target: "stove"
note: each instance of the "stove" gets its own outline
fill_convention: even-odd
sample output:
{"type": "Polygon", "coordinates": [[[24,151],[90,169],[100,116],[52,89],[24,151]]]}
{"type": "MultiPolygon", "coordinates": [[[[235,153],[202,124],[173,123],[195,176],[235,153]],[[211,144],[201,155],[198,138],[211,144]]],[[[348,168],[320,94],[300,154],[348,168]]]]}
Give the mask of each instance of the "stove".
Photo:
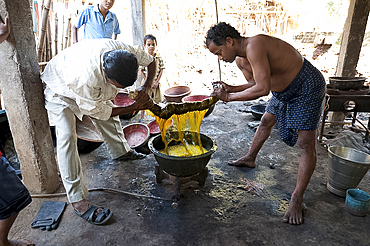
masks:
{"type": "MultiPolygon", "coordinates": [[[[335,123],[333,122],[326,121],[326,118],[329,111],[344,112],[352,112],[352,127],[355,124],[356,118],[358,112],[370,112],[370,90],[369,86],[364,86],[358,89],[353,89],[343,90],[332,88],[330,84],[327,87],[326,101],[321,124],[319,135],[319,141],[322,142],[322,138],[325,124],[325,122],[330,123],[335,123]]],[[[369,139],[369,134],[370,122],[369,120],[365,137],[367,142],[369,139]]]]}
{"type": "Polygon", "coordinates": [[[175,192],[172,197],[172,202],[171,206],[176,209],[178,206],[179,201],[182,195],[181,191],[181,187],[182,185],[187,183],[190,181],[196,181],[200,186],[204,186],[208,175],[208,169],[209,168],[205,167],[200,172],[190,176],[184,177],[180,177],[172,175],[169,174],[165,172],[161,166],[155,166],[155,170],[156,182],[158,183],[162,183],[164,179],[171,180],[172,182],[175,186],[175,192]]]}

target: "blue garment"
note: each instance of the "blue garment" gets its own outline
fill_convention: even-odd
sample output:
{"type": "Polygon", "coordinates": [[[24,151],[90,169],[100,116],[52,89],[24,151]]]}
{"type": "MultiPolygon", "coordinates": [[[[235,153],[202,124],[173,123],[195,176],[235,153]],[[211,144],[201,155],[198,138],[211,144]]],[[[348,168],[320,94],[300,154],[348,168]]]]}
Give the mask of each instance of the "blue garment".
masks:
{"type": "Polygon", "coordinates": [[[326,83],[324,78],[320,71],[316,68],[308,61],[305,58],[303,65],[299,73],[286,89],[282,92],[272,92],[273,95],[266,109],[268,113],[274,114],[276,119],[280,137],[287,145],[294,146],[298,139],[298,130],[303,130],[314,131],[319,127],[321,114],[323,109],[323,103],[326,92],[326,83]]]}
{"type": "Polygon", "coordinates": [[[8,161],[2,156],[0,151],[0,221],[9,218],[13,214],[20,212],[24,208],[32,201],[31,197],[27,189],[23,184],[16,174],[14,169],[10,165],[8,161]]]}
{"type": "Polygon", "coordinates": [[[85,9],[79,14],[75,23],[75,28],[79,28],[84,24],[84,39],[112,38],[113,33],[116,34],[120,34],[121,32],[119,26],[118,20],[115,14],[109,11],[108,12],[104,21],[102,15],[99,11],[99,5],[94,6],[89,6],[85,9]]]}

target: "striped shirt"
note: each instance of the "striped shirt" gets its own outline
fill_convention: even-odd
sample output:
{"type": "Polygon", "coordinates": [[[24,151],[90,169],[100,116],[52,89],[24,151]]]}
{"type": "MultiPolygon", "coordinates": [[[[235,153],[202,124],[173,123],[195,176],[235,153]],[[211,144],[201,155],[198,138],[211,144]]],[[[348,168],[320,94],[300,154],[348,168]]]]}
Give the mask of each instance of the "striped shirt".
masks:
{"type": "MultiPolygon", "coordinates": [[[[165,69],[164,62],[161,56],[157,53],[155,53],[155,57],[157,62],[157,72],[155,77],[153,81],[156,81],[160,73],[161,69],[165,69]]],[[[147,68],[142,66],[140,66],[139,69],[141,69],[144,73],[146,76],[147,72],[147,68]]]]}

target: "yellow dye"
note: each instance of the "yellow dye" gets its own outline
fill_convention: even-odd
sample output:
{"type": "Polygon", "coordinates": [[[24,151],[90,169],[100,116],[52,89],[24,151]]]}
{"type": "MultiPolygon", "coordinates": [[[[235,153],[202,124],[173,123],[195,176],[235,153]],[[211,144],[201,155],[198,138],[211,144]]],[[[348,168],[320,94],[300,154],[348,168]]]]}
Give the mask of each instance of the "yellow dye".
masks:
{"type": "Polygon", "coordinates": [[[156,119],[157,124],[158,124],[161,131],[161,135],[163,143],[165,144],[165,148],[159,152],[169,155],[178,156],[192,156],[202,154],[208,151],[202,147],[200,136],[200,129],[201,123],[208,109],[200,111],[191,111],[184,114],[178,115],[174,114],[168,119],[163,119],[153,114],[152,114],[156,119]],[[195,132],[195,133],[190,141],[185,141],[185,136],[184,132],[195,132]],[[178,137],[176,138],[170,136],[170,134],[165,134],[172,131],[178,131],[178,137]],[[180,145],[167,146],[173,140],[181,142],[180,145]],[[187,142],[191,143],[193,144],[188,144],[187,142]]]}
{"type": "Polygon", "coordinates": [[[168,146],[167,149],[167,153],[165,149],[160,150],[161,153],[166,154],[172,156],[183,157],[194,156],[202,154],[208,151],[202,147],[198,145],[194,145],[186,143],[185,147],[182,142],[180,144],[168,146]]]}

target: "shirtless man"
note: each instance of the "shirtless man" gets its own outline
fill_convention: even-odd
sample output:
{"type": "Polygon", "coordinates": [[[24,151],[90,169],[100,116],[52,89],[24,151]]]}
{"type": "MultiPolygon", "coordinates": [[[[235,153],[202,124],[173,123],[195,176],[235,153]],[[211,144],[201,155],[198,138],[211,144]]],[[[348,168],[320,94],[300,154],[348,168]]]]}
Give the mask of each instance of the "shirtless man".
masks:
{"type": "Polygon", "coordinates": [[[225,102],[254,100],[262,96],[268,95],[271,91],[273,95],[259,125],[248,153],[240,159],[227,162],[233,166],[254,168],[257,155],[264,143],[270,135],[272,127],[277,123],[281,140],[290,146],[294,146],[298,142],[301,152],[296,186],[289,203],[289,207],[283,218],[284,222],[292,224],[303,224],[302,202],[304,193],[315,168],[316,164],[316,151],[315,147],[316,131],[319,125],[323,102],[326,90],[326,83],[320,71],[311,65],[297,50],[287,43],[277,38],[265,35],[259,35],[251,37],[241,37],[240,33],[233,27],[225,23],[219,23],[208,30],[206,38],[206,45],[210,52],[218,56],[220,60],[231,63],[235,61],[248,83],[237,86],[228,85],[222,81],[214,82],[214,90],[211,95],[217,97],[225,102]]]}

